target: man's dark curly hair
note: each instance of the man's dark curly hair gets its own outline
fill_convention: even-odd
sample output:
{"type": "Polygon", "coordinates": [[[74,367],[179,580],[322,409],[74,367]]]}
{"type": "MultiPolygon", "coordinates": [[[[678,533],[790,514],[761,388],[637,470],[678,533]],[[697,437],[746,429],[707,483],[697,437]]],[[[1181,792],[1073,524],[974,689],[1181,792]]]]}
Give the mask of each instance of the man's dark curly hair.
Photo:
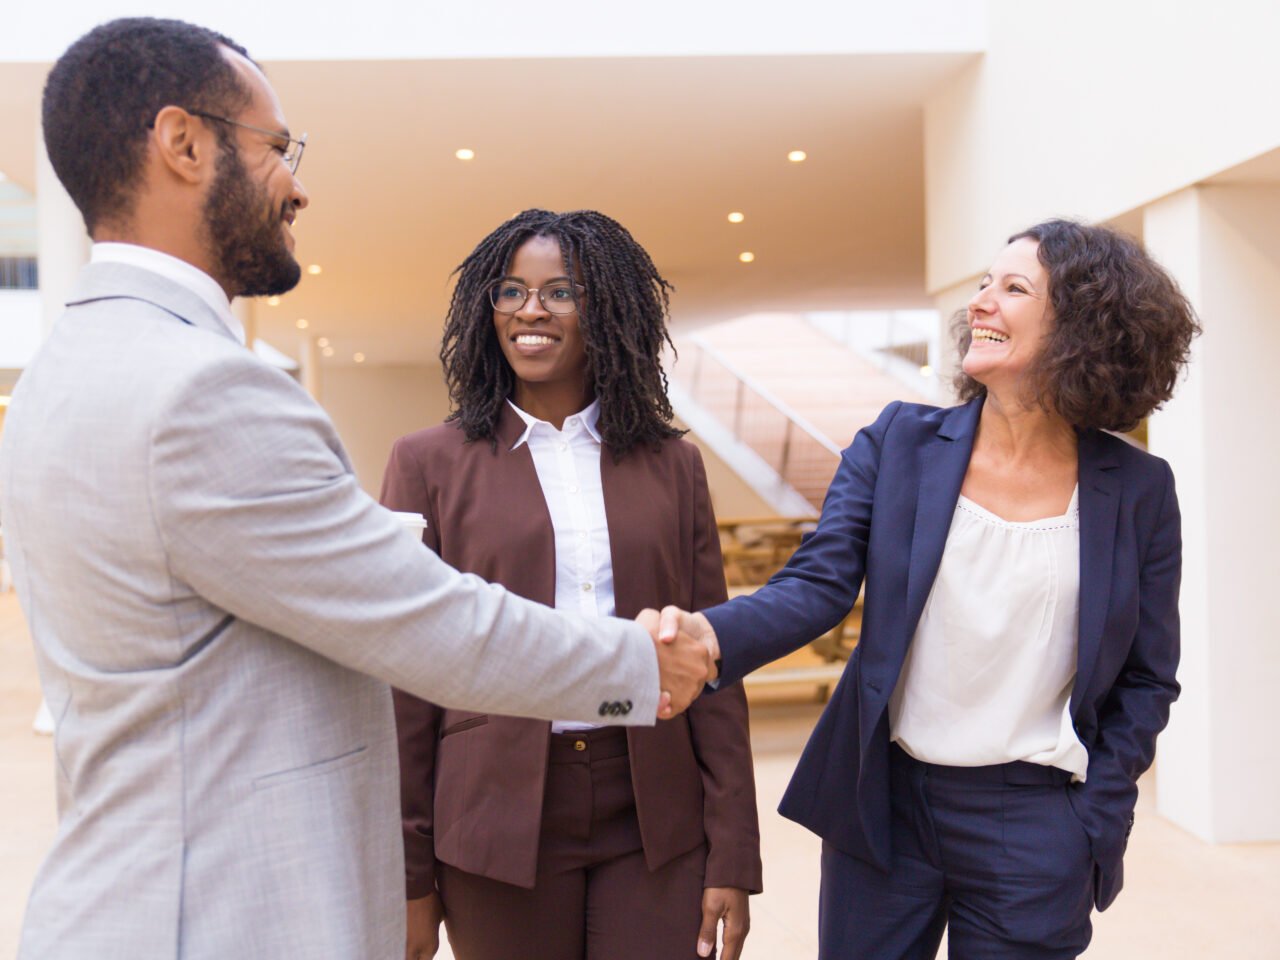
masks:
{"type": "MultiPolygon", "coordinates": [[[[1012,235],[1010,243],[1026,238],[1038,241],[1038,259],[1048,272],[1051,328],[1027,378],[1035,401],[1081,429],[1130,430],[1170,398],[1189,356],[1191,340],[1201,332],[1195,312],[1172,278],[1132,238],[1107,227],[1054,218],[1012,235]]],[[[962,401],[985,394],[985,387],[960,370],[954,384],[962,401]]],[[[963,359],[972,339],[963,312],[954,319],[960,355],[963,359]]]]}
{"type": "MultiPolygon", "coordinates": [[[[250,102],[252,96],[223,55],[222,47],[247,56],[246,50],[220,34],[182,21],[150,18],[122,18],[100,25],[73,43],[52,68],[44,88],[42,114],[45,143],[53,169],[80,211],[90,232],[104,222],[127,222],[142,171],[149,128],[161,108],[171,105],[231,118],[250,102]]],[[[218,143],[227,150],[233,132],[216,123],[218,143]]]]}
{"type": "Polygon", "coordinates": [[[667,327],[671,286],[658,271],[647,252],[622,225],[601,213],[587,210],[559,213],[531,208],[504,223],[483,240],[459,267],[444,330],[441,357],[454,410],[448,419],[458,422],[469,441],[493,439],[503,405],[514,392],[515,377],[498,344],[488,288],[507,273],[516,250],[533,237],[551,237],[560,244],[567,277],[580,277],[586,291],[577,309],[591,383],[601,407],[597,429],[616,458],[640,443],[656,449],[662,441],[684,433],[671,425],[673,413],[666,393],[667,379],[660,360],[663,346],[671,343],[667,327]]]}

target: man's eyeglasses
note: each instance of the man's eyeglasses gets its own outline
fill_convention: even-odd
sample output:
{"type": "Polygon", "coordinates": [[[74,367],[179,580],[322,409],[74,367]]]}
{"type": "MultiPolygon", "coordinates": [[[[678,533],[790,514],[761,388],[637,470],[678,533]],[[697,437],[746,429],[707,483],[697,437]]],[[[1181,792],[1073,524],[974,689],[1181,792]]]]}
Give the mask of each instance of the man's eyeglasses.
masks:
{"type": "Polygon", "coordinates": [[[190,114],[208,120],[212,120],[247,129],[264,134],[278,141],[284,141],[287,145],[281,155],[281,159],[289,167],[291,174],[296,174],[302,158],[308,135],[304,133],[296,139],[285,136],[279,132],[243,123],[242,122],[196,110],[186,110],[190,114]]]}
{"type": "Polygon", "coordinates": [[[545,285],[541,288],[529,288],[520,282],[511,280],[499,280],[489,287],[489,299],[495,311],[505,314],[513,314],[523,308],[531,294],[536,293],[543,308],[550,313],[560,315],[571,314],[577,310],[579,297],[586,291],[583,285],[566,281],[559,281],[545,285]]]}

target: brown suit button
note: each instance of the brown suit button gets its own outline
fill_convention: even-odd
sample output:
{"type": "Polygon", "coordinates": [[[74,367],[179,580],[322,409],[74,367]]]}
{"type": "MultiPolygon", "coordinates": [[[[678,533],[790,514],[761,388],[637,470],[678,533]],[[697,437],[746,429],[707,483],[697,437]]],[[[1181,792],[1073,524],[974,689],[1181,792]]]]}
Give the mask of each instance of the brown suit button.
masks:
{"type": "Polygon", "coordinates": [[[585,740],[579,739],[574,741],[574,749],[579,752],[587,750],[587,744],[585,740]]]}

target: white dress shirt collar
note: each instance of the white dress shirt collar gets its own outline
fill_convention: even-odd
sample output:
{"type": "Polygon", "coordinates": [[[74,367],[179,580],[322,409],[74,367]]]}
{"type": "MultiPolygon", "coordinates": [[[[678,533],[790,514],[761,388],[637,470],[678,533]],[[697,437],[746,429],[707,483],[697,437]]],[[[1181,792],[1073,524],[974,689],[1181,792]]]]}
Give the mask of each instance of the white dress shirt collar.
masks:
{"type": "Polygon", "coordinates": [[[559,431],[550,423],[539,419],[524,411],[510,400],[506,401],[526,425],[524,430],[512,446],[512,450],[518,449],[521,445],[527,443],[532,432],[540,425],[558,433],[571,434],[584,430],[597,444],[603,444],[602,437],[598,431],[599,403],[598,399],[592,401],[588,406],[578,413],[566,418],[563,429],[559,431]]]}
{"type": "Polygon", "coordinates": [[[225,291],[213,278],[192,264],[155,249],[134,244],[114,242],[100,242],[93,245],[90,263],[121,263],[158,274],[188,289],[205,301],[239,342],[245,343],[246,335],[242,325],[232,312],[225,291]]]}

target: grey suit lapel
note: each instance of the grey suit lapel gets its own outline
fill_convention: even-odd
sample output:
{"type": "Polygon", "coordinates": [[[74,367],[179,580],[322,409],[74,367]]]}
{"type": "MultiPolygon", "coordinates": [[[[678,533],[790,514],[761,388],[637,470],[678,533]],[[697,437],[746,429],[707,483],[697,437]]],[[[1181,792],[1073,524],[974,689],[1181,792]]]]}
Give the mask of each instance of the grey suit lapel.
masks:
{"type": "Polygon", "coordinates": [[[196,293],[169,279],[147,270],[127,264],[105,262],[88,264],[80,272],[66,305],[71,307],[109,299],[132,299],[152,304],[183,322],[233,340],[237,339],[215,310],[196,293]]]}

